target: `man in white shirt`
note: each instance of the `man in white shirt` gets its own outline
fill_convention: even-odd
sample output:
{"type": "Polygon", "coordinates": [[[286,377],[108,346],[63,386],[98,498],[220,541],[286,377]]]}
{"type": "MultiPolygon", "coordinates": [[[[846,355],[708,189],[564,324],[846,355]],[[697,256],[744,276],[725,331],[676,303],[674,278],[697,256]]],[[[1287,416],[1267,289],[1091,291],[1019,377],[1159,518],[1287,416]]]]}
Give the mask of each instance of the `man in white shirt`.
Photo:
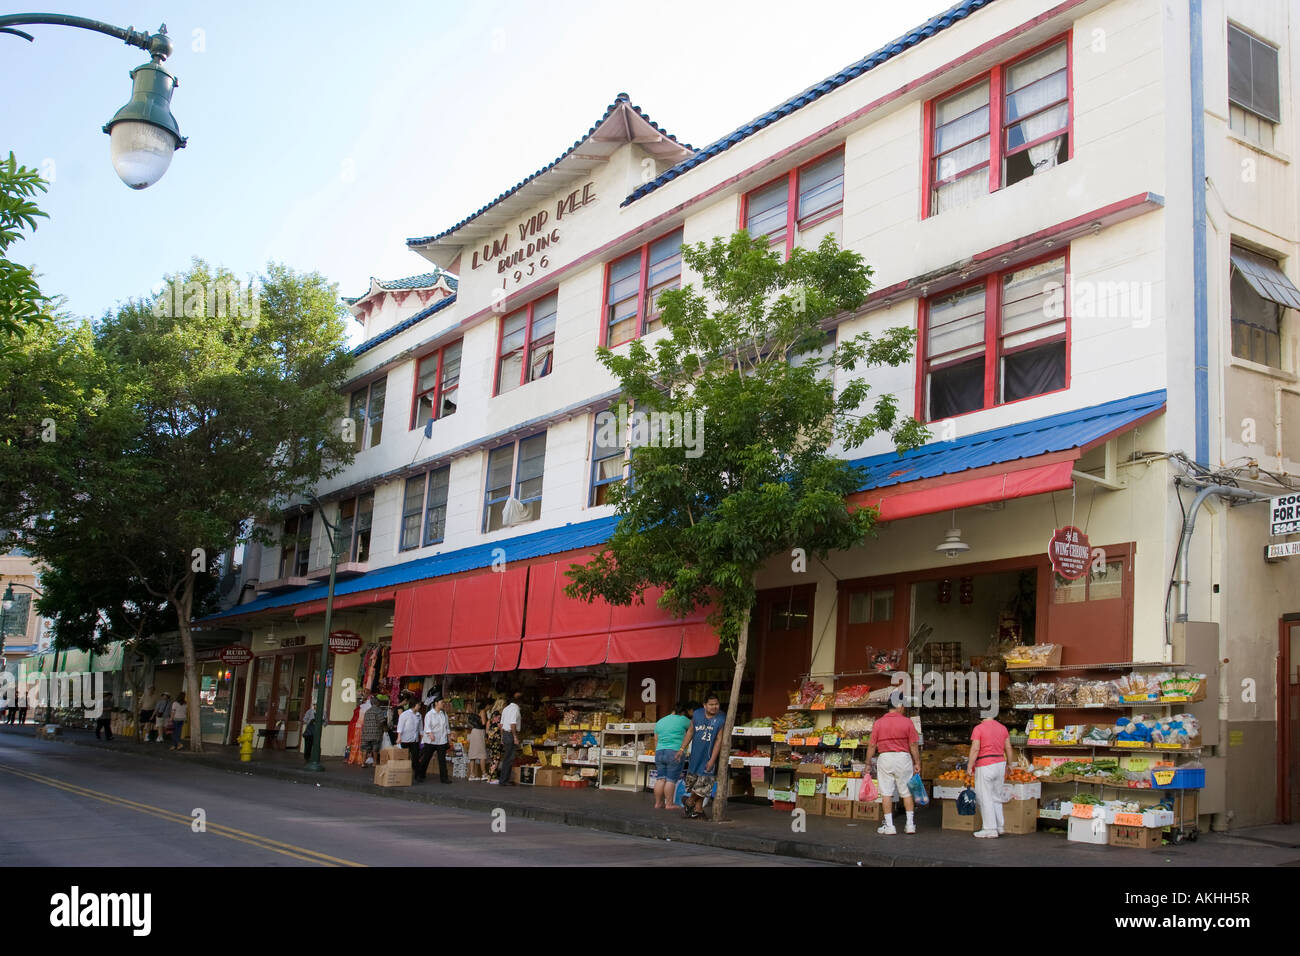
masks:
{"type": "Polygon", "coordinates": [[[409,753],[413,770],[418,767],[420,751],[421,718],[416,708],[408,701],[407,706],[399,716],[398,729],[399,744],[409,753]]]}
{"type": "Polygon", "coordinates": [[[314,703],[309,703],[307,711],[303,714],[301,725],[302,729],[301,734],[305,761],[310,763],[314,741],[316,712],[314,703]]]}
{"type": "Polygon", "coordinates": [[[502,711],[501,720],[501,727],[503,754],[498,771],[498,778],[495,782],[501,785],[515,785],[511,779],[513,763],[519,744],[522,722],[519,702],[522,698],[522,692],[516,692],[511,701],[502,711]]]}
{"type": "Polygon", "coordinates": [[[439,696],[435,696],[432,709],[425,716],[423,731],[423,745],[421,750],[419,767],[414,775],[414,781],[419,782],[424,781],[431,758],[435,752],[438,758],[440,782],[444,784],[452,783],[447,770],[446,754],[448,749],[450,728],[448,716],[444,711],[445,701],[439,696]]]}

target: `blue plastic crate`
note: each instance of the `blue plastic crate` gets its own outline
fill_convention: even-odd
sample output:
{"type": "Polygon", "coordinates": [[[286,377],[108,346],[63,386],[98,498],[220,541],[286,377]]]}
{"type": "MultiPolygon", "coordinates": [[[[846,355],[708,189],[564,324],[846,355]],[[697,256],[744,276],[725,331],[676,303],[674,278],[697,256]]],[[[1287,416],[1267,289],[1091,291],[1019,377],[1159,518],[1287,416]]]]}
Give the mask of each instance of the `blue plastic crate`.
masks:
{"type": "Polygon", "coordinates": [[[1197,789],[1205,787],[1205,768],[1175,768],[1173,780],[1167,784],[1162,784],[1157,781],[1155,770],[1151,771],[1152,787],[1158,789],[1197,789]]]}

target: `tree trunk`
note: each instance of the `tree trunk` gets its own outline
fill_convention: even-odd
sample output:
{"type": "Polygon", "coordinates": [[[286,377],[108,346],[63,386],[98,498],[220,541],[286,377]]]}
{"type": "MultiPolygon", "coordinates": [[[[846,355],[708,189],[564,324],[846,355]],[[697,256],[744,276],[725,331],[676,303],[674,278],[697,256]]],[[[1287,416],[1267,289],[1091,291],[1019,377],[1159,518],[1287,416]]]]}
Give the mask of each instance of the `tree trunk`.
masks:
{"type": "Polygon", "coordinates": [[[728,703],[716,770],[718,782],[718,793],[713,806],[713,822],[723,822],[725,818],[730,780],[729,758],[730,754],[732,734],[738,708],[746,661],[750,613],[746,612],[739,636],[731,692],[728,703]]]}
{"type": "Polygon", "coordinates": [[[203,752],[199,714],[199,692],[195,654],[192,633],[190,625],[195,581],[194,571],[190,570],[186,575],[179,596],[170,598],[177,613],[178,628],[181,639],[184,657],[184,684],[187,701],[186,720],[190,729],[190,748],[193,753],[203,752]]]}
{"type": "Polygon", "coordinates": [[[140,724],[140,697],[143,689],[144,677],[144,659],[142,655],[137,655],[133,647],[128,653],[127,647],[124,643],[123,652],[123,670],[128,680],[132,699],[132,725],[134,729],[134,737],[137,742],[143,742],[143,736],[140,724]],[[137,674],[135,658],[139,657],[141,668],[137,674]],[[131,663],[127,664],[129,658],[131,663]]]}

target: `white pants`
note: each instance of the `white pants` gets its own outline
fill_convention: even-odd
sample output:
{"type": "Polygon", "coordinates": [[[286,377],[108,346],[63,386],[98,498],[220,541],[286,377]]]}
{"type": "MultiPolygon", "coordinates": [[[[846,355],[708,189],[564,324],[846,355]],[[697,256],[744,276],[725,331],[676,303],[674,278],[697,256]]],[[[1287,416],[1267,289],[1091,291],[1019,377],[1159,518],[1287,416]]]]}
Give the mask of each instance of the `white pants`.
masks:
{"type": "Polygon", "coordinates": [[[977,767],[974,772],[974,788],[984,830],[1004,831],[1004,820],[1002,799],[1006,767],[1005,760],[977,767]]]}
{"type": "Polygon", "coordinates": [[[888,752],[879,755],[877,764],[880,792],[883,797],[903,797],[909,794],[908,784],[913,774],[913,762],[909,752],[888,752]]]}

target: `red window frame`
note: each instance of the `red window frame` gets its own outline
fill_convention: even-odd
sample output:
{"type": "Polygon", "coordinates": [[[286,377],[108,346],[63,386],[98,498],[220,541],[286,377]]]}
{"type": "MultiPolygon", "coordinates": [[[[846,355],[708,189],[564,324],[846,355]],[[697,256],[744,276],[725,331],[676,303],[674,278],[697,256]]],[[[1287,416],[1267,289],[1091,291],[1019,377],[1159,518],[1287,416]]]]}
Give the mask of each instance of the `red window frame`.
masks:
{"type": "MultiPolygon", "coordinates": [[[[605,264],[603,271],[601,321],[599,332],[599,344],[604,347],[614,348],[647,334],[647,325],[659,315],[658,311],[650,315],[648,298],[649,264],[649,249],[675,234],[683,234],[684,228],[680,226],[662,234],[636,249],[605,264]],[[639,255],[640,261],[635,318],[635,335],[617,342],[609,342],[611,304],[608,300],[613,270],[616,265],[633,257],[639,255]]],[[[680,287],[681,265],[679,259],[678,276],[678,287],[680,287]]]]}
{"type": "Polygon", "coordinates": [[[1071,266],[1071,251],[1068,246],[1064,249],[1011,265],[971,282],[918,301],[918,323],[915,392],[915,419],[920,422],[942,421],[1010,405],[1067,390],[1071,386],[1072,364],[1072,305],[1070,288],[1071,266]],[[926,352],[926,338],[929,326],[930,300],[973,288],[984,284],[984,393],[981,407],[952,415],[932,419],[928,417],[928,360],[926,352]],[[1040,340],[1010,349],[1003,350],[1001,328],[1003,303],[1002,282],[1007,275],[1055,259],[1063,259],[1065,278],[1063,290],[1065,331],[1062,336],[1040,340]],[[1064,383],[1061,388],[1005,401],[998,401],[999,383],[1003,357],[1031,348],[1040,347],[1061,340],[1065,342],[1065,360],[1064,383]]]}
{"type": "Polygon", "coordinates": [[[1075,151],[1074,118],[1073,44],[1071,29],[993,67],[988,71],[943,92],[927,101],[923,108],[924,130],[924,154],[922,166],[921,219],[929,218],[932,214],[933,190],[936,184],[933,176],[935,107],[939,103],[972,87],[987,81],[989,85],[989,156],[988,160],[989,194],[1002,189],[1003,166],[1006,159],[1059,134],[1053,133],[1007,151],[1004,147],[1007,127],[1024,121],[1028,117],[1022,116],[1009,124],[1004,122],[1003,115],[1005,74],[1008,69],[1056,45],[1064,43],[1066,51],[1067,114],[1065,127],[1067,160],[1072,159],[1075,151]]]}
{"type": "Polygon", "coordinates": [[[518,350],[522,357],[520,376],[518,387],[541,378],[548,377],[554,370],[554,349],[556,332],[554,328],[538,342],[533,341],[533,327],[536,305],[555,296],[556,302],[556,327],[558,327],[558,292],[554,290],[531,301],[527,305],[503,315],[498,324],[498,336],[495,361],[493,397],[501,394],[501,375],[503,355],[504,326],[508,320],[516,317],[522,312],[526,314],[523,343],[518,350]],[[552,351],[548,371],[534,379],[529,377],[532,366],[533,351],[545,344],[550,344],[552,351]]]}
{"type": "Polygon", "coordinates": [[[743,229],[747,228],[750,197],[782,180],[787,181],[786,221],[782,236],[775,232],[766,234],[772,237],[771,244],[784,241],[784,255],[788,259],[794,248],[796,231],[810,228],[843,213],[843,190],[839,201],[802,219],[798,219],[799,185],[800,174],[837,153],[843,157],[845,147],[841,144],[780,175],[761,184],[741,195],[738,228],[743,229]]]}
{"type": "Polygon", "coordinates": [[[459,387],[459,372],[455,384],[449,388],[444,388],[444,363],[447,350],[461,344],[463,364],[463,338],[449,343],[417,359],[413,384],[413,396],[409,430],[423,427],[427,423],[419,421],[419,407],[422,397],[433,395],[431,420],[436,421],[448,416],[441,414],[444,392],[459,387]],[[421,375],[421,366],[430,359],[435,359],[437,363],[434,385],[430,389],[421,390],[419,386],[421,375]]]}

